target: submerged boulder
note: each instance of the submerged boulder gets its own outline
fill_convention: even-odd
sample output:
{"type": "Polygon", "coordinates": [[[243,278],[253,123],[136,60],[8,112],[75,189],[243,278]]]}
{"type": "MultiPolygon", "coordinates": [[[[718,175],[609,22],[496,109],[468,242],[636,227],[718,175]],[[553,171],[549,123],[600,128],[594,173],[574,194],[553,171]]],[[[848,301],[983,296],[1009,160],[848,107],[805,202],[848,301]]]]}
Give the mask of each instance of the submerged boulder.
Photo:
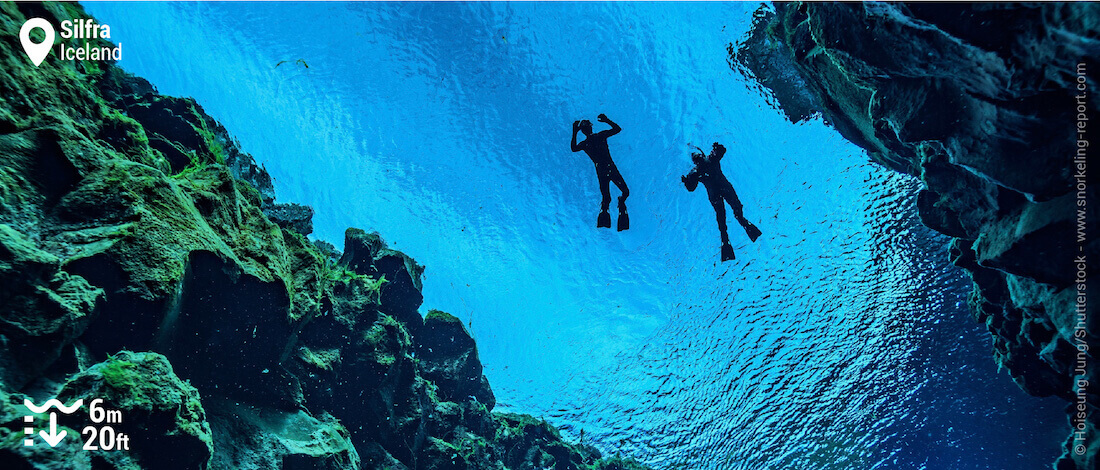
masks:
{"type": "Polygon", "coordinates": [[[482,367],[475,342],[459,319],[442,311],[432,310],[426,315],[424,325],[417,337],[417,349],[422,374],[438,386],[440,398],[449,401],[463,401],[472,398],[490,410],[495,406],[495,398],[487,380],[482,373],[482,367]]]}
{"type": "Polygon", "coordinates": [[[212,413],[210,419],[216,450],[211,467],[244,470],[259,470],[277,468],[300,470],[351,470],[361,468],[361,460],[347,429],[333,416],[325,414],[316,417],[304,410],[289,410],[251,405],[243,405],[226,400],[214,400],[207,407],[217,412],[212,413]]]}
{"type": "MultiPolygon", "coordinates": [[[[113,424],[115,431],[130,436],[128,454],[143,468],[208,468],[213,449],[211,433],[198,391],[176,375],[165,356],[154,353],[137,353],[124,351],[75,375],[67,382],[57,397],[64,403],[71,403],[79,399],[84,400],[84,409],[90,409],[93,400],[102,399],[101,408],[121,411],[121,423],[113,424]]],[[[82,417],[69,417],[75,421],[87,423],[82,417]]]]}
{"type": "Polygon", "coordinates": [[[38,248],[24,236],[7,225],[0,224],[0,277],[5,285],[0,291],[0,364],[0,382],[17,390],[43,373],[60,355],[62,349],[82,334],[92,319],[104,291],[91,285],[83,278],[60,270],[60,259],[38,248]]]}
{"type": "Polygon", "coordinates": [[[402,252],[390,249],[377,233],[368,233],[360,229],[350,228],[345,233],[344,251],[339,263],[360,275],[385,279],[381,301],[385,311],[404,323],[414,335],[421,325],[422,320],[417,310],[423,302],[422,287],[421,280],[424,268],[402,252]]]}
{"type": "Polygon", "coordinates": [[[312,219],[314,212],[311,207],[294,203],[282,203],[267,205],[263,211],[267,217],[281,227],[298,233],[302,235],[309,235],[313,230],[312,219]]]}

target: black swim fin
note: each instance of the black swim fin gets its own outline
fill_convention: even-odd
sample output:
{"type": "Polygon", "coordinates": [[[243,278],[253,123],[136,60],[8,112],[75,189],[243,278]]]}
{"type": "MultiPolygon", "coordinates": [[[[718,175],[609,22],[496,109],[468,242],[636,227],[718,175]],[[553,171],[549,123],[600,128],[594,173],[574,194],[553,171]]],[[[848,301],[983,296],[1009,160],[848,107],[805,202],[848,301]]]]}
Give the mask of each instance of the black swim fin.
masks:
{"type": "Polygon", "coordinates": [[[618,214],[617,227],[617,231],[623,231],[629,229],[630,224],[629,221],[629,216],[626,212],[622,211],[618,214]]]}
{"type": "Polygon", "coordinates": [[[598,216],[597,221],[597,228],[611,228],[611,223],[610,214],[606,211],[601,211],[598,216]]]}
{"type": "Polygon", "coordinates": [[[727,243],[722,245],[721,250],[721,258],[722,262],[736,259],[733,249],[731,245],[727,243]]]}
{"type": "Polygon", "coordinates": [[[746,233],[750,240],[754,242],[762,235],[761,231],[753,224],[749,223],[745,228],[746,233]]]}

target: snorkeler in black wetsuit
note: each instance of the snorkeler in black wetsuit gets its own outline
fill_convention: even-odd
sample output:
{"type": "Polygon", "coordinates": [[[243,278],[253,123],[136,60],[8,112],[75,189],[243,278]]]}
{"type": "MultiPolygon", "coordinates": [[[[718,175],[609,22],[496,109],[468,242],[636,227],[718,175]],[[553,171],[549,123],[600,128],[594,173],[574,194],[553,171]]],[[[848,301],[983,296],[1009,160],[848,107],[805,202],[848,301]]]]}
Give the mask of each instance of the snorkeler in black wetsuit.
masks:
{"type": "Polygon", "coordinates": [[[625,201],[629,195],[629,190],[622,176],[611,158],[607,143],[607,138],[621,132],[621,127],[612,121],[604,114],[600,114],[596,120],[609,124],[612,128],[593,134],[592,125],[588,120],[577,121],[573,122],[573,133],[571,143],[571,151],[576,152],[584,150],[595,165],[602,195],[601,208],[597,221],[597,228],[610,228],[610,217],[608,210],[611,199],[609,183],[613,182],[621,190],[621,195],[618,199],[619,216],[617,229],[621,231],[629,228],[629,221],[625,201]],[[578,144],[577,139],[578,130],[585,134],[586,139],[578,144]]]}
{"type": "Polygon", "coordinates": [[[751,241],[755,242],[761,233],[757,227],[745,219],[742,212],[742,205],[737,196],[732,185],[721,171],[720,162],[726,151],[725,147],[715,141],[711,154],[706,157],[700,148],[699,153],[692,153],[692,160],[695,166],[687,175],[682,176],[682,181],[689,192],[694,191],[701,181],[706,187],[708,198],[715,210],[722,241],[721,254],[722,261],[732,260],[735,256],[728,237],[724,204],[728,202],[733,210],[735,217],[745,230],[751,241]]]}

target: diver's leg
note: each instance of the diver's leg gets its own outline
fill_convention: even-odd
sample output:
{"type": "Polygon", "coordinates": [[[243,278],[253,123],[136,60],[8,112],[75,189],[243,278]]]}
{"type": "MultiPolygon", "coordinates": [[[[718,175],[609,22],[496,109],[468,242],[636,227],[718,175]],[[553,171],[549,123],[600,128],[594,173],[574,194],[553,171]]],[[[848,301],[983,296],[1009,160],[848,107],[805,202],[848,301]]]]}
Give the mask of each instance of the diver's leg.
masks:
{"type": "Polygon", "coordinates": [[[621,174],[616,166],[611,166],[610,179],[621,191],[621,195],[618,199],[620,212],[625,212],[625,200],[629,197],[630,191],[621,174]]]}
{"type": "Polygon", "coordinates": [[[727,227],[725,207],[721,198],[711,198],[710,201],[716,213],[716,218],[721,237],[722,244],[725,245],[729,244],[728,232],[727,227]]]}
{"type": "Polygon", "coordinates": [[[629,196],[629,190],[621,174],[618,170],[616,166],[612,165],[610,174],[610,178],[620,190],[621,194],[618,200],[618,210],[619,212],[617,226],[617,230],[621,231],[629,229],[630,224],[625,201],[629,196]]]}
{"type": "Polygon", "coordinates": [[[601,212],[607,212],[611,201],[610,188],[610,176],[607,170],[600,169],[599,174],[599,182],[602,199],[601,200],[601,212]]]}
{"type": "Polygon", "coordinates": [[[748,237],[754,242],[761,234],[759,229],[745,218],[743,214],[743,207],[731,184],[725,190],[723,194],[724,199],[728,202],[734,213],[734,217],[745,230],[748,237]]]}
{"type": "Polygon", "coordinates": [[[611,200],[609,186],[610,180],[607,169],[603,168],[597,168],[601,194],[601,209],[598,216],[597,225],[598,228],[610,228],[610,217],[608,210],[611,200]]]}
{"type": "Polygon", "coordinates": [[[734,253],[732,247],[729,242],[728,232],[726,220],[725,203],[721,197],[714,196],[709,198],[716,214],[716,218],[720,232],[722,244],[721,249],[721,260],[725,261],[734,259],[734,253]]]}

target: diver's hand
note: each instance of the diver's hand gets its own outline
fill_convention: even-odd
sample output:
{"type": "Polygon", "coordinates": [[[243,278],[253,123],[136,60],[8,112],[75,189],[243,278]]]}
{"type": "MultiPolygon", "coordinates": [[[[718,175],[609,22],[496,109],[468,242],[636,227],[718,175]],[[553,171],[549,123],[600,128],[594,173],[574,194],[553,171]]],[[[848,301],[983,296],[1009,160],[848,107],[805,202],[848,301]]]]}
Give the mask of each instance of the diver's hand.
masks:
{"type": "Polygon", "coordinates": [[[687,177],[686,175],[682,175],[681,177],[681,181],[685,184],[687,183],[687,177]]]}
{"type": "Polygon", "coordinates": [[[573,122],[573,128],[574,132],[578,130],[579,130],[580,125],[580,121],[578,120],[577,120],[573,122]]]}
{"type": "Polygon", "coordinates": [[[597,120],[600,122],[608,122],[609,120],[606,114],[601,113],[601,114],[598,115],[597,120]]]}

